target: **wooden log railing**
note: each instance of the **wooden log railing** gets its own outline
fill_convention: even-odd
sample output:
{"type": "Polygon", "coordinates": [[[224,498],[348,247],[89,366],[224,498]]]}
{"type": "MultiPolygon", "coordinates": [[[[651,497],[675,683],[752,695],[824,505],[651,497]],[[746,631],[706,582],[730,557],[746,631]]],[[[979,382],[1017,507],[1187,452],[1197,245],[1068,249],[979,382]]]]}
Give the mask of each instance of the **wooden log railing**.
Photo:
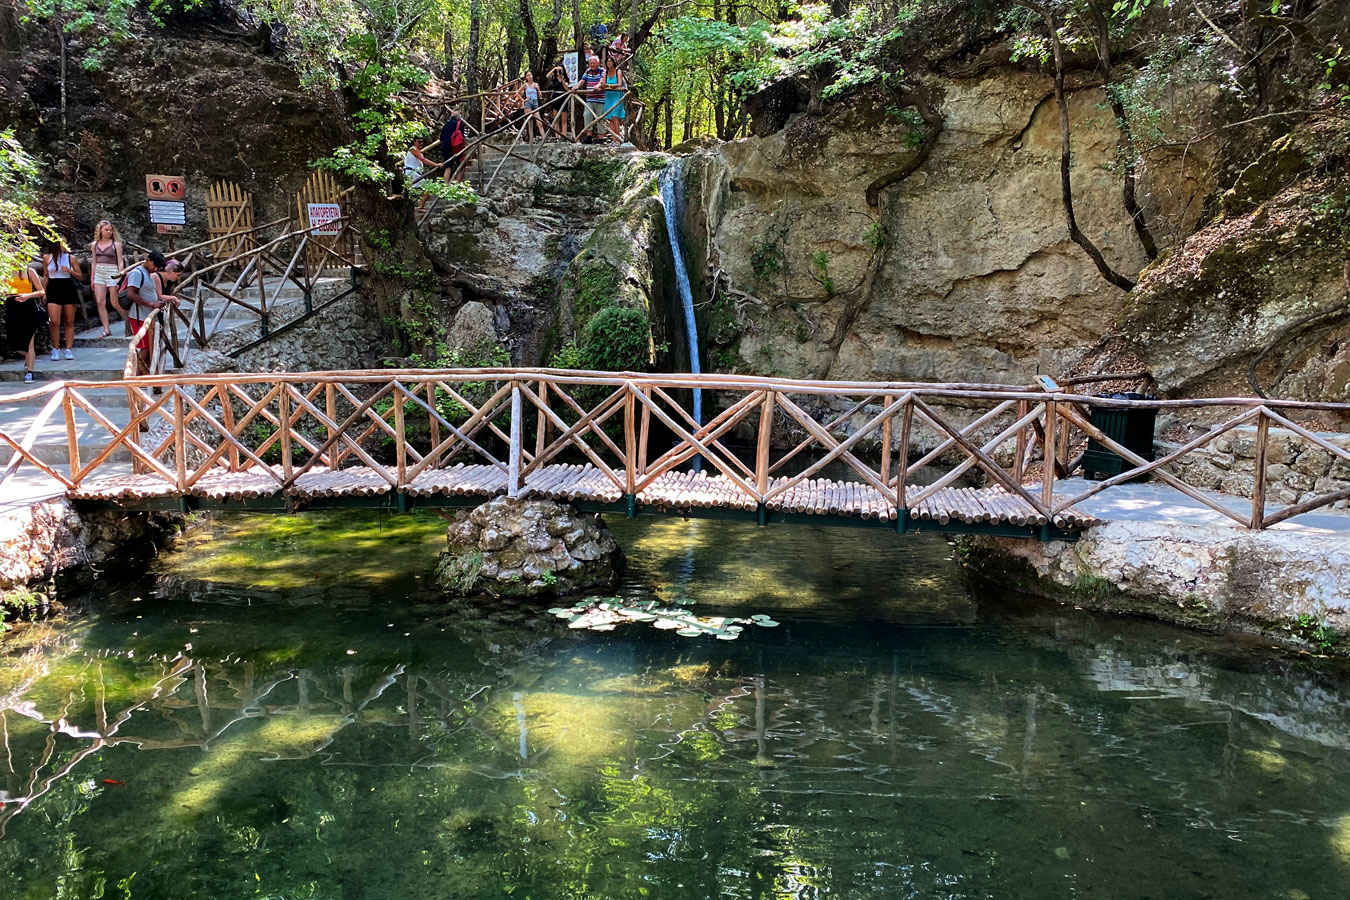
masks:
{"type": "MultiPolygon", "coordinates": [[[[137,377],[115,383],[68,381],[16,395],[5,402],[47,397],[28,433],[0,435],[12,452],[0,489],[25,465],[38,469],[76,496],[145,497],[379,494],[549,494],[674,509],[708,505],[747,510],[832,513],[894,521],[902,531],[910,519],[943,518],[1059,527],[1087,523],[1078,504],[1125,481],[1148,475],[1245,528],[1261,529],[1350,498],[1350,490],[1331,490],[1274,508],[1269,503],[1267,446],[1273,429],[1348,463],[1350,451],[1295,420],[1311,415],[1348,415],[1350,405],[1236,398],[1142,401],[1085,396],[1059,390],[1052,382],[1034,388],[976,384],[822,382],[726,375],[638,374],[560,370],[472,369],[137,377]],[[1177,464],[1240,426],[1255,426],[1256,452],[1248,507],[1188,482],[1177,464]],[[1197,435],[1154,461],[1121,444],[1092,424],[1092,408],[1155,408],[1205,419],[1197,435]],[[1089,437],[1124,459],[1125,471],[1104,481],[1062,483],[1067,446],[1089,437]],[[44,463],[33,450],[35,436],[58,414],[67,422],[69,465],[44,463]],[[131,422],[118,427],[101,414],[86,392],[111,386],[128,391],[131,422]],[[708,422],[695,422],[678,398],[696,386],[717,398],[720,409],[708,422]],[[987,486],[977,505],[967,509],[959,483],[976,479],[987,486]],[[116,468],[118,455],[132,457],[132,475],[116,468]]],[[[160,324],[153,316],[142,331],[151,335],[160,324]]]]}

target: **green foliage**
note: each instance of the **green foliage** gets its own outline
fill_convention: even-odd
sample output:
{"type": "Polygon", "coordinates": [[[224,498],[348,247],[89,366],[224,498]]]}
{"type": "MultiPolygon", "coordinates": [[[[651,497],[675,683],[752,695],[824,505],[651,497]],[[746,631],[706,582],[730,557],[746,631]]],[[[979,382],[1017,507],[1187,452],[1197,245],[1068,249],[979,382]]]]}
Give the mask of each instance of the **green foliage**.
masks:
{"type": "Polygon", "coordinates": [[[887,235],[884,226],[879,222],[873,222],[864,230],[863,235],[864,243],[872,249],[878,251],[882,250],[887,244],[887,235]]]}
{"type": "Polygon", "coordinates": [[[827,297],[833,297],[836,292],[836,287],[829,273],[829,254],[825,251],[814,253],[811,259],[811,270],[812,276],[823,288],[827,297]]]}
{"type": "Polygon", "coordinates": [[[1325,652],[1334,648],[1342,640],[1342,635],[1335,629],[1327,624],[1322,617],[1305,613],[1294,617],[1292,621],[1285,624],[1284,629],[1296,637],[1316,646],[1320,650],[1325,652]]]}
{"type": "Polygon", "coordinates": [[[587,368],[584,364],[581,349],[575,341],[570,341],[565,344],[554,354],[549,363],[550,367],[555,368],[577,370],[587,368]]]}
{"type": "Polygon", "coordinates": [[[645,311],[627,307],[612,306],[601,310],[586,324],[580,344],[580,354],[586,368],[616,371],[646,371],[650,363],[651,349],[650,321],[645,311]]]}
{"type": "Polygon", "coordinates": [[[136,5],[136,0],[23,0],[27,7],[25,21],[36,19],[50,21],[66,36],[79,36],[84,49],[79,59],[81,65],[87,72],[100,69],[108,52],[113,46],[126,40],[131,36],[131,15],[136,5]]]}
{"type": "Polygon", "coordinates": [[[786,238],[790,230],[789,225],[771,226],[752,247],[749,259],[756,291],[761,285],[769,282],[782,271],[785,255],[780,242],[786,238]]]}
{"type": "Polygon", "coordinates": [[[38,251],[35,237],[54,233],[51,221],[36,209],[36,194],[39,183],[38,163],[24,150],[11,129],[0,130],[0,277],[8,278],[11,273],[18,273],[27,262],[35,257],[38,251]]]}
{"type": "Polygon", "coordinates": [[[49,604],[55,596],[55,583],[49,583],[41,590],[37,590],[30,586],[18,586],[5,591],[0,591],[0,635],[10,629],[9,620],[20,619],[30,617],[49,604]]]}
{"type": "Polygon", "coordinates": [[[480,578],[484,560],[483,552],[476,550],[460,554],[447,554],[443,559],[438,572],[443,587],[454,592],[466,595],[472,594],[480,578]]]}
{"type": "Polygon", "coordinates": [[[578,321],[586,321],[593,317],[599,310],[616,304],[620,291],[620,282],[618,274],[613,267],[602,259],[592,258],[568,275],[571,285],[576,292],[576,299],[574,305],[575,315],[578,321]]]}

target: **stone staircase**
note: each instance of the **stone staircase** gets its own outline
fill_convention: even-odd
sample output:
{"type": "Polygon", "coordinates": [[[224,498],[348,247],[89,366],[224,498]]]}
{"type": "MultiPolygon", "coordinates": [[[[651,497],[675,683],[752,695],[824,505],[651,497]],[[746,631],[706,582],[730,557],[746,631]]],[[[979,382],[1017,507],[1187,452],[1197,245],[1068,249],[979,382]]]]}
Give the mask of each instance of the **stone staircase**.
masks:
{"type": "MultiPolygon", "coordinates": [[[[18,441],[23,439],[50,395],[11,399],[51,381],[116,381],[122,379],[129,345],[122,322],[112,322],[113,335],[104,338],[98,320],[91,310],[92,327],[76,331],[72,360],[50,358],[50,353],[37,356],[34,384],[25,384],[22,358],[0,362],[0,430],[18,441]]],[[[229,350],[249,344],[261,336],[257,314],[236,304],[228,304],[216,333],[210,337],[211,348],[229,350]]],[[[0,508],[61,494],[61,484],[25,462],[0,498],[0,508]]],[[[33,455],[62,474],[69,476],[69,453],[64,415],[57,411],[40,430],[32,449],[33,455]]],[[[264,280],[269,299],[269,325],[272,330],[305,314],[303,291],[288,282],[277,293],[278,277],[264,280]]],[[[115,428],[122,429],[131,422],[126,391],[118,388],[85,388],[80,392],[115,428]]],[[[87,461],[96,448],[107,444],[114,435],[85,411],[75,411],[77,437],[82,449],[82,462],[87,461]]],[[[313,301],[315,305],[351,285],[349,269],[340,269],[319,279],[313,301]]],[[[203,288],[200,295],[208,328],[229,301],[203,288]]],[[[99,470],[109,475],[131,473],[131,452],[120,447],[108,458],[113,467],[99,470]]],[[[258,304],[257,281],[236,295],[248,302],[258,304]]],[[[198,347],[196,339],[182,330],[185,350],[198,347]]],[[[6,448],[0,451],[0,472],[13,453],[6,448]]],[[[186,301],[182,308],[196,323],[197,313],[194,306],[186,301]]],[[[221,286],[228,291],[232,281],[221,286]]]]}

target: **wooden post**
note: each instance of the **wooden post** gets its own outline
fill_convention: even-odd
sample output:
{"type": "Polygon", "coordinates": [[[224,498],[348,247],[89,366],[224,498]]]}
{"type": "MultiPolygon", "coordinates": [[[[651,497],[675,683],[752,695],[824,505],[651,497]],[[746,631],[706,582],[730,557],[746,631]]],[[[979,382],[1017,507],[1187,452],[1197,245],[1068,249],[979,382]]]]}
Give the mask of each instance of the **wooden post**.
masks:
{"type": "MultiPolygon", "coordinates": [[[[882,425],[881,442],[881,451],[880,476],[883,483],[890,484],[890,475],[892,451],[891,445],[893,425],[893,417],[887,417],[882,425]]],[[[884,395],[883,400],[883,409],[889,407],[894,401],[892,395],[884,395]]]]}
{"type": "Polygon", "coordinates": [[[75,426],[74,411],[68,388],[62,388],[62,399],[63,411],[66,421],[66,425],[70,471],[70,480],[74,483],[80,468],[80,459],[78,445],[78,438],[75,426]]]}
{"type": "Polygon", "coordinates": [[[187,490],[186,462],[185,456],[186,452],[184,400],[182,394],[184,388],[180,386],[174,386],[174,449],[176,476],[176,487],[178,491],[183,492],[187,490]]]}
{"type": "MultiPolygon", "coordinates": [[[[437,395],[435,382],[429,381],[426,384],[426,397],[428,406],[432,412],[428,412],[429,422],[429,432],[430,446],[434,448],[438,447],[441,441],[440,436],[440,424],[436,414],[438,410],[436,401],[437,395]]],[[[432,454],[431,467],[436,466],[441,454],[437,452],[432,454]]]]}
{"type": "Polygon", "coordinates": [[[636,465],[637,439],[636,433],[634,388],[630,382],[624,385],[625,392],[624,405],[624,418],[625,458],[624,462],[625,476],[625,492],[631,499],[636,493],[637,472],[636,465]]]}
{"type": "MultiPolygon", "coordinates": [[[[1016,447],[1013,477],[1020,485],[1024,476],[1024,460],[1027,443],[1027,428],[1018,429],[1016,441],[1016,447]]],[[[1018,420],[1022,419],[1030,412],[1029,401],[1023,400],[1018,402],[1017,416],[1018,420]]]]}
{"type": "Polygon", "coordinates": [[[283,479],[288,485],[292,476],[290,404],[290,396],[287,386],[284,382],[278,396],[278,400],[280,437],[279,441],[282,460],[283,479]]]}
{"type": "Polygon", "coordinates": [[[1045,420],[1043,444],[1042,502],[1046,509],[1053,511],[1053,493],[1055,477],[1058,415],[1056,401],[1048,400],[1045,405],[1045,420]]]}
{"type": "Polygon", "coordinates": [[[900,440],[897,456],[897,482],[895,499],[898,519],[903,521],[907,513],[907,494],[906,481],[908,474],[908,462],[912,421],[913,403],[911,394],[911,400],[905,404],[902,419],[900,440]]]}
{"type": "Polygon", "coordinates": [[[638,472],[640,476],[645,476],[647,471],[647,461],[650,426],[650,388],[645,387],[641,390],[645,399],[642,410],[639,433],[638,464],[638,472]]]}
{"type": "Polygon", "coordinates": [[[756,481],[756,489],[759,494],[759,502],[763,503],[768,490],[769,470],[769,457],[771,445],[771,434],[776,397],[774,391],[766,390],[761,405],[755,467],[756,481]]]}
{"type": "MultiPolygon", "coordinates": [[[[332,422],[336,423],[336,385],[330,381],[325,386],[325,402],[327,418],[332,422]]],[[[331,471],[339,468],[343,454],[339,442],[334,442],[329,450],[328,465],[331,471]]],[[[334,437],[334,430],[331,425],[326,428],[329,438],[334,437]]]]}
{"type": "Polygon", "coordinates": [[[396,464],[396,489],[400,490],[405,487],[407,452],[407,443],[405,425],[405,402],[401,394],[400,385],[396,382],[394,394],[394,416],[396,464]]]}
{"type": "MultiPolygon", "coordinates": [[[[232,436],[235,430],[235,421],[232,397],[227,384],[222,384],[219,391],[222,407],[221,423],[232,436]]],[[[235,472],[240,470],[240,457],[239,452],[233,441],[229,441],[228,459],[229,471],[235,472]]]]}
{"type": "Polygon", "coordinates": [[[522,486],[521,469],[522,429],[522,397],[518,383],[513,381],[511,385],[511,415],[507,488],[509,497],[518,497],[522,486]]]}
{"type": "Polygon", "coordinates": [[[537,415],[536,430],[535,457],[537,458],[542,455],[546,446],[546,437],[549,423],[545,411],[548,404],[547,395],[549,382],[541,380],[538,384],[537,396],[541,402],[537,415]]]}
{"type": "Polygon", "coordinates": [[[1267,485],[1266,472],[1270,421],[1263,408],[1257,422],[1257,429],[1254,468],[1254,484],[1250,528],[1254,530],[1261,530],[1264,526],[1264,515],[1267,485]]]}

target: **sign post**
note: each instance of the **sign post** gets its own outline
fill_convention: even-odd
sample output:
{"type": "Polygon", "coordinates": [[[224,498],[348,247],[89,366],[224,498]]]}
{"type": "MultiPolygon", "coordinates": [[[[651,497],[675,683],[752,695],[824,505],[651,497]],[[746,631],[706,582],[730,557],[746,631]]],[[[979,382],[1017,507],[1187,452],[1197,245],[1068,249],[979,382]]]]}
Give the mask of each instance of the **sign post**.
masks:
{"type": "Polygon", "coordinates": [[[311,235],[336,235],[340,233],[342,227],[338,221],[341,217],[340,205],[335,203],[308,203],[307,210],[311,235]]]}
{"type": "Polygon", "coordinates": [[[174,236],[182,233],[186,222],[185,198],[186,194],[186,180],[184,176],[175,176],[155,174],[147,174],[146,179],[146,191],[149,209],[149,217],[151,224],[155,225],[157,233],[168,236],[169,249],[172,253],[174,247],[174,236]]]}

